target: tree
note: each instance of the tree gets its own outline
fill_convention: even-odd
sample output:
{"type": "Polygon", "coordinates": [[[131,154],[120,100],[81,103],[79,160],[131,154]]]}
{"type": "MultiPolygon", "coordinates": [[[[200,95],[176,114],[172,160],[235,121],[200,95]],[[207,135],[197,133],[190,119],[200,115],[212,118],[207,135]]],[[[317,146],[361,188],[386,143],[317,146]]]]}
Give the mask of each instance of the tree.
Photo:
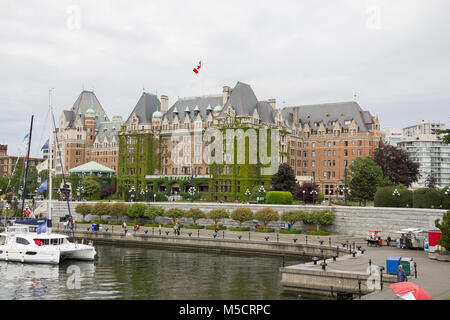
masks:
{"type": "Polygon", "coordinates": [[[430,173],[427,178],[425,182],[425,183],[427,187],[432,189],[436,188],[436,178],[435,178],[433,173],[430,173]]]}
{"type": "Polygon", "coordinates": [[[416,182],[420,176],[419,171],[419,164],[410,160],[407,152],[404,150],[391,145],[387,145],[381,142],[379,146],[375,151],[374,156],[374,162],[381,167],[383,175],[390,178],[390,179],[395,185],[402,184],[408,187],[414,182],[416,182]]]}
{"type": "Polygon", "coordinates": [[[81,214],[83,217],[83,221],[85,220],[85,216],[88,214],[91,214],[92,209],[92,205],[87,204],[83,203],[82,204],[78,204],[75,209],[75,212],[81,214]]]}
{"type": "Polygon", "coordinates": [[[289,222],[292,227],[296,222],[301,221],[302,221],[305,214],[307,214],[303,211],[297,210],[293,211],[287,211],[282,213],[281,218],[282,221],[289,222]]]}
{"type": "Polygon", "coordinates": [[[356,158],[354,162],[350,167],[351,180],[349,184],[351,195],[355,198],[365,202],[368,200],[370,201],[374,199],[377,188],[384,179],[381,167],[375,164],[373,160],[369,157],[364,158],[356,158]]]}
{"type": "Polygon", "coordinates": [[[241,227],[243,222],[250,221],[254,219],[254,215],[252,210],[248,208],[237,208],[232,211],[231,216],[232,219],[239,222],[239,227],[241,227]]]}
{"type": "Polygon", "coordinates": [[[312,203],[313,201],[313,195],[310,193],[314,190],[317,191],[317,195],[314,195],[314,200],[317,201],[318,199],[319,191],[314,183],[305,182],[295,190],[293,195],[295,199],[300,200],[305,200],[305,202],[309,202],[312,203]],[[304,193],[302,192],[305,191],[304,193]]]}
{"type": "Polygon", "coordinates": [[[229,214],[227,210],[223,209],[213,209],[207,213],[207,216],[208,218],[213,220],[216,225],[217,225],[219,220],[229,218],[229,214]]]}
{"type": "Polygon", "coordinates": [[[277,211],[276,211],[271,208],[263,208],[255,213],[255,218],[259,221],[264,225],[264,228],[266,228],[267,224],[272,221],[278,221],[280,217],[277,211]]]}
{"type": "Polygon", "coordinates": [[[144,216],[149,217],[154,221],[158,216],[163,216],[165,211],[164,208],[155,206],[149,206],[146,210],[144,214],[144,216]]]}
{"type": "Polygon", "coordinates": [[[146,204],[140,203],[135,203],[128,207],[127,215],[130,217],[134,217],[136,221],[136,218],[140,218],[144,216],[145,213],[148,206],[146,204]]]}
{"type": "Polygon", "coordinates": [[[122,217],[126,215],[128,210],[129,205],[120,202],[116,202],[111,205],[110,212],[111,216],[117,217],[116,218],[116,222],[120,216],[121,217],[122,217]]]}
{"type": "Polygon", "coordinates": [[[110,205],[107,203],[101,202],[97,202],[91,209],[91,214],[100,216],[101,217],[105,215],[109,215],[111,214],[110,205]]]}
{"type": "Polygon", "coordinates": [[[445,129],[443,130],[437,130],[436,133],[437,134],[439,135],[439,139],[445,144],[450,144],[450,129],[445,129]]]}
{"type": "Polygon", "coordinates": [[[172,208],[168,210],[167,210],[164,215],[167,217],[171,218],[174,221],[183,217],[184,217],[185,213],[185,211],[181,209],[176,208],[172,208]]]}
{"type": "Polygon", "coordinates": [[[84,190],[83,193],[90,199],[92,199],[95,194],[99,192],[101,187],[99,182],[98,182],[92,178],[88,177],[90,178],[86,178],[83,182],[83,186],[84,190]]]}
{"type": "Polygon", "coordinates": [[[296,179],[295,174],[291,166],[285,163],[284,163],[279,166],[277,173],[272,177],[271,182],[272,190],[277,191],[285,191],[294,192],[298,185],[296,179]]]}
{"type": "Polygon", "coordinates": [[[101,189],[100,195],[100,199],[102,199],[109,196],[110,195],[112,195],[116,193],[116,187],[114,186],[107,186],[107,187],[102,190],[101,189]]]}
{"type": "Polygon", "coordinates": [[[449,251],[450,245],[450,210],[443,214],[442,221],[442,223],[439,222],[439,218],[435,220],[435,226],[440,229],[442,233],[441,235],[441,239],[439,240],[438,241],[441,246],[445,247],[447,251],[449,251]]]}
{"type": "Polygon", "coordinates": [[[206,219],[207,217],[205,213],[200,209],[196,208],[191,208],[190,210],[186,212],[185,217],[193,220],[194,225],[196,225],[196,221],[200,219],[206,219]]]}

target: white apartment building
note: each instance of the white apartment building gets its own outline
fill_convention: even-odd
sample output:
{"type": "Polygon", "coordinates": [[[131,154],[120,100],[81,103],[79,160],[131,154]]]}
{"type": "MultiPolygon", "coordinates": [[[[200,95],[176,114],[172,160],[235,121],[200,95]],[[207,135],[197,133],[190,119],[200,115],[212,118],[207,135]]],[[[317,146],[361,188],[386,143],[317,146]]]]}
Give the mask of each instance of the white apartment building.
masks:
{"type": "Polygon", "coordinates": [[[435,133],[438,130],[445,129],[445,124],[424,118],[417,120],[416,125],[408,127],[403,129],[403,140],[398,142],[397,145],[408,152],[410,159],[420,165],[419,169],[420,175],[418,182],[412,185],[413,188],[426,187],[426,180],[432,174],[436,180],[436,187],[442,187],[450,185],[450,145],[443,144],[435,133]]]}

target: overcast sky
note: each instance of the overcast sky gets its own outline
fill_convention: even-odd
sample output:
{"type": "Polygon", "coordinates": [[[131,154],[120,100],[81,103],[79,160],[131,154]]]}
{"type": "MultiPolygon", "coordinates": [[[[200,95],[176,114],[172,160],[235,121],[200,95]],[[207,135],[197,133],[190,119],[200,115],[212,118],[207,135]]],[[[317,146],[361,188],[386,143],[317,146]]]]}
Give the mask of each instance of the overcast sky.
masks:
{"type": "Polygon", "coordinates": [[[108,115],[118,113],[127,118],[144,89],[148,92],[169,95],[169,106],[179,97],[207,94],[220,94],[224,85],[233,87],[238,80],[250,84],[260,101],[276,97],[278,107],[308,104],[348,101],[353,100],[355,92],[362,108],[379,117],[382,128],[393,127],[401,128],[415,123],[416,119],[426,117],[450,124],[450,29],[449,24],[450,0],[385,0],[235,1],[136,1],[68,1],[60,0],[18,1],[0,0],[0,143],[9,144],[8,153],[14,156],[28,129],[32,113],[36,119],[31,153],[38,157],[40,148],[47,138],[48,89],[53,86],[55,115],[58,120],[62,110],[71,108],[83,88],[94,91],[108,115]],[[197,76],[192,70],[200,59],[203,65],[197,76]]]}

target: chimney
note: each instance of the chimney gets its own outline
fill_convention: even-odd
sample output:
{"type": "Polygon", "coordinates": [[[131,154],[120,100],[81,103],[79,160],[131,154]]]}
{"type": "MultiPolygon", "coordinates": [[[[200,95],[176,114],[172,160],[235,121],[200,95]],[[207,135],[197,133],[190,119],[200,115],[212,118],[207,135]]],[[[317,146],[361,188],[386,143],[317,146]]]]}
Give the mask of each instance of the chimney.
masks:
{"type": "Polygon", "coordinates": [[[222,103],[224,106],[227,101],[229,95],[228,92],[230,91],[230,87],[228,86],[224,86],[223,89],[223,103],[222,103]]]}
{"type": "Polygon", "coordinates": [[[293,125],[296,126],[298,125],[299,121],[299,108],[295,107],[293,109],[293,125]]]}
{"type": "Polygon", "coordinates": [[[276,108],[276,99],[272,98],[273,99],[268,99],[268,102],[274,111],[276,108]]]}
{"type": "Polygon", "coordinates": [[[161,110],[159,110],[163,113],[166,113],[168,110],[168,96],[164,95],[162,95],[160,96],[161,106],[161,110]]]}

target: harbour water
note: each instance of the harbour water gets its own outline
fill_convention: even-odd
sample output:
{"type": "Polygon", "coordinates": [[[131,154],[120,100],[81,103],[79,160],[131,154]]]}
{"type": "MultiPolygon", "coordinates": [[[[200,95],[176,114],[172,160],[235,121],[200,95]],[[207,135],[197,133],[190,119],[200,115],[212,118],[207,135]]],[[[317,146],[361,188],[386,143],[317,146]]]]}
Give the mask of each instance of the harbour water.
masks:
{"type": "MultiPolygon", "coordinates": [[[[298,298],[298,294],[283,292],[280,282],[281,276],[279,270],[283,263],[281,257],[265,256],[249,254],[229,254],[199,251],[193,251],[117,245],[96,244],[97,256],[94,262],[65,261],[58,265],[47,265],[25,264],[0,261],[0,299],[5,300],[19,299],[32,300],[37,299],[76,300],[91,299],[156,299],[161,300],[184,299],[206,300],[243,299],[281,300],[298,298]]],[[[285,264],[290,265],[306,262],[300,258],[285,257],[285,264]]]]}

